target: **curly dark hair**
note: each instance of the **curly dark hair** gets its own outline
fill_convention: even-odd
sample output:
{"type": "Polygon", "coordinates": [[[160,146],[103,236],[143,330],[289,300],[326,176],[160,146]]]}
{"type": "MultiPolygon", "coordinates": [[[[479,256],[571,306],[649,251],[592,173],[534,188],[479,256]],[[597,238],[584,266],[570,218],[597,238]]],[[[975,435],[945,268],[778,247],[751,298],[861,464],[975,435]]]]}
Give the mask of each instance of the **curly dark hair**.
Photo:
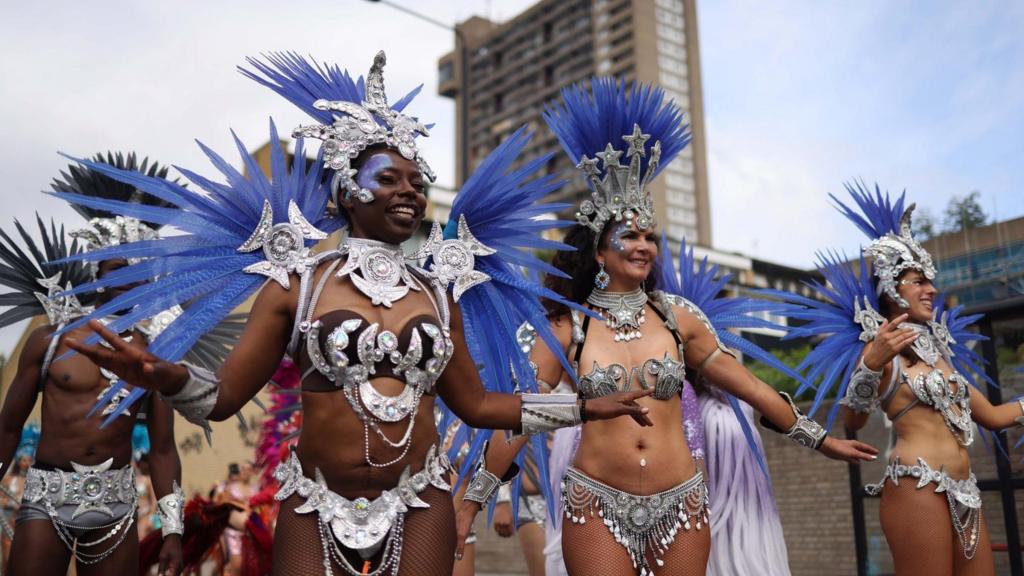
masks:
{"type": "MultiPolygon", "coordinates": [[[[584,303],[594,287],[594,281],[599,269],[596,259],[596,253],[593,230],[581,224],[577,224],[568,230],[563,242],[576,250],[558,251],[552,259],[552,265],[570,276],[565,278],[549,274],[545,279],[545,286],[571,302],[584,303]]],[[[650,295],[657,288],[660,271],[656,260],[644,284],[645,291],[650,295]]],[[[549,318],[555,318],[569,313],[569,307],[548,299],[545,304],[549,318]]],[[[602,230],[599,247],[603,249],[608,245],[610,235],[615,223],[610,220],[602,230]]]]}

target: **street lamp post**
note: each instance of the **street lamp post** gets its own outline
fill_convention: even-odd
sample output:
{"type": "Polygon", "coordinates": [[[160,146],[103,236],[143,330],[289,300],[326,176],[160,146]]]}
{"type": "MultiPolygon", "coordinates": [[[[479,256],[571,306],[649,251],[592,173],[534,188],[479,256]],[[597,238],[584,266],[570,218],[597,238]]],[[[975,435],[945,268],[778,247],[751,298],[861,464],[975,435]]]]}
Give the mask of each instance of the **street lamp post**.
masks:
{"type": "Polygon", "coordinates": [[[450,25],[396,3],[389,0],[368,0],[369,2],[384,4],[404,13],[431,24],[445,29],[454,32],[460,64],[460,76],[459,80],[461,96],[461,104],[459,112],[461,145],[460,154],[460,187],[469,178],[469,139],[470,135],[469,124],[470,87],[469,80],[469,48],[467,40],[463,32],[458,25],[450,25]]]}

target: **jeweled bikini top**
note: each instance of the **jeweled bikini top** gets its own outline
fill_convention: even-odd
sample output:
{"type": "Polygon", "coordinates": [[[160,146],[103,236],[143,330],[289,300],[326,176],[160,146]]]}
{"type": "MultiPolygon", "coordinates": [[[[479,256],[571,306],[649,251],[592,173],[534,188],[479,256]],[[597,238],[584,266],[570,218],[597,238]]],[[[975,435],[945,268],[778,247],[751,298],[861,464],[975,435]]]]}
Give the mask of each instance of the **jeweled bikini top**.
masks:
{"type": "MultiPolygon", "coordinates": [[[[673,337],[677,345],[678,361],[667,351],[661,360],[650,358],[641,365],[628,370],[621,364],[615,362],[603,368],[595,361],[590,372],[579,377],[579,395],[589,399],[604,396],[620,391],[629,391],[635,381],[643,389],[652,389],[652,384],[649,378],[653,380],[653,398],[660,400],[667,400],[680,394],[685,378],[685,366],[683,362],[685,344],[679,334],[675,316],[671,305],[662,292],[656,292],[654,297],[649,302],[673,337]]],[[[573,367],[579,375],[579,364],[591,317],[572,311],[571,315],[573,326],[572,338],[575,349],[573,356],[573,367]]]]}
{"type": "Polygon", "coordinates": [[[966,447],[972,445],[974,428],[970,403],[969,382],[956,371],[951,360],[952,352],[949,346],[951,339],[948,329],[943,323],[932,321],[925,325],[908,322],[902,325],[918,333],[918,337],[911,346],[912,350],[930,369],[912,377],[904,370],[899,355],[893,359],[892,371],[893,377],[887,390],[880,399],[883,408],[887,408],[900,385],[906,383],[916,398],[890,418],[893,423],[918,404],[924,404],[939,412],[948,428],[960,445],[966,447]],[[948,376],[937,364],[940,359],[944,359],[951,372],[948,376]]]}
{"type": "MultiPolygon", "coordinates": [[[[324,272],[304,307],[304,318],[297,329],[306,343],[298,352],[300,359],[308,359],[310,365],[303,371],[302,386],[303,391],[328,391],[360,385],[362,394],[371,404],[376,395],[368,383],[371,378],[388,377],[403,380],[420,394],[433,392],[435,382],[445,368],[453,353],[446,296],[442,288],[428,285],[407,262],[400,248],[371,240],[349,238],[334,257],[348,256],[347,260],[336,259],[324,272]],[[422,315],[410,319],[398,333],[390,331],[350,310],[333,310],[313,319],[317,301],[326,283],[333,276],[338,278],[349,276],[358,290],[369,297],[373,304],[388,307],[411,291],[434,292],[431,299],[436,316],[422,315]]],[[[407,403],[398,402],[394,408],[400,412],[407,403]]],[[[386,417],[403,415],[384,411],[386,417]]]]}

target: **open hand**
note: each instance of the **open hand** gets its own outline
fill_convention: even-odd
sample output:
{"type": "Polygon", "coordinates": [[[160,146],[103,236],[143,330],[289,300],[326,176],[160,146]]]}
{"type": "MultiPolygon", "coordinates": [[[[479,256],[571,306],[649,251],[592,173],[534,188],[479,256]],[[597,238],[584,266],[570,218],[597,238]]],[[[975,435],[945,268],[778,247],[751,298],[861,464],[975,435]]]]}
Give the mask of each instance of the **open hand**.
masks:
{"type": "Polygon", "coordinates": [[[183,568],[183,556],[181,538],[178,534],[171,534],[164,537],[159,556],[159,565],[158,576],[179,576],[183,568]]]}
{"type": "Polygon", "coordinates": [[[463,556],[467,539],[472,530],[475,519],[481,508],[479,504],[474,501],[462,500],[458,507],[456,514],[456,547],[455,560],[461,560],[463,556]]]}
{"type": "Polygon", "coordinates": [[[890,321],[887,320],[883,322],[873,340],[867,347],[863,360],[865,367],[873,371],[880,371],[887,365],[905,348],[917,339],[918,333],[908,328],[900,328],[900,324],[910,316],[905,313],[890,321]]]}
{"type": "Polygon", "coordinates": [[[131,384],[145,389],[158,391],[165,394],[172,394],[180,390],[186,383],[189,377],[187,369],[162,359],[137,346],[133,346],[96,320],[90,320],[88,326],[110,345],[112,349],[98,344],[89,345],[72,338],[65,338],[64,342],[70,348],[89,358],[95,364],[112,372],[122,379],[131,384]]]}
{"type": "Polygon", "coordinates": [[[851,440],[837,439],[827,435],[819,449],[822,453],[829,458],[855,464],[865,461],[872,461],[876,459],[879,452],[877,448],[857,440],[851,440]]]}
{"type": "Polygon", "coordinates": [[[651,395],[654,391],[652,389],[613,393],[609,395],[587,400],[585,418],[589,421],[610,419],[625,415],[632,417],[640,426],[654,426],[648,415],[649,409],[636,403],[637,399],[651,395]]]}

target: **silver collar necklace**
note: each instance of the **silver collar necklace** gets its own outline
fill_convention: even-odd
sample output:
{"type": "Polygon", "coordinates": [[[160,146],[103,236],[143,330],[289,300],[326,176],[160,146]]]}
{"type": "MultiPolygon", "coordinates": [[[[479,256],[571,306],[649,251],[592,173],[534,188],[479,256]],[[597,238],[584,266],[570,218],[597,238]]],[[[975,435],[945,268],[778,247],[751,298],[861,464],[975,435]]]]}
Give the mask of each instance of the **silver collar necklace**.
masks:
{"type": "Polygon", "coordinates": [[[381,305],[390,308],[394,302],[404,297],[411,290],[421,290],[408,267],[405,254],[400,246],[370,239],[347,237],[341,242],[340,250],[348,256],[346,262],[336,274],[339,279],[349,275],[358,290],[371,299],[372,305],[381,305]]]}
{"type": "Polygon", "coordinates": [[[910,322],[903,324],[917,333],[919,337],[910,345],[913,351],[927,366],[934,367],[940,358],[952,356],[949,346],[948,332],[943,324],[932,321],[927,325],[910,322]]]}
{"type": "Polygon", "coordinates": [[[640,326],[646,322],[646,304],[649,296],[640,288],[630,292],[611,292],[595,288],[587,298],[587,302],[605,311],[605,321],[609,328],[615,332],[614,341],[630,341],[641,337],[640,326]]]}

